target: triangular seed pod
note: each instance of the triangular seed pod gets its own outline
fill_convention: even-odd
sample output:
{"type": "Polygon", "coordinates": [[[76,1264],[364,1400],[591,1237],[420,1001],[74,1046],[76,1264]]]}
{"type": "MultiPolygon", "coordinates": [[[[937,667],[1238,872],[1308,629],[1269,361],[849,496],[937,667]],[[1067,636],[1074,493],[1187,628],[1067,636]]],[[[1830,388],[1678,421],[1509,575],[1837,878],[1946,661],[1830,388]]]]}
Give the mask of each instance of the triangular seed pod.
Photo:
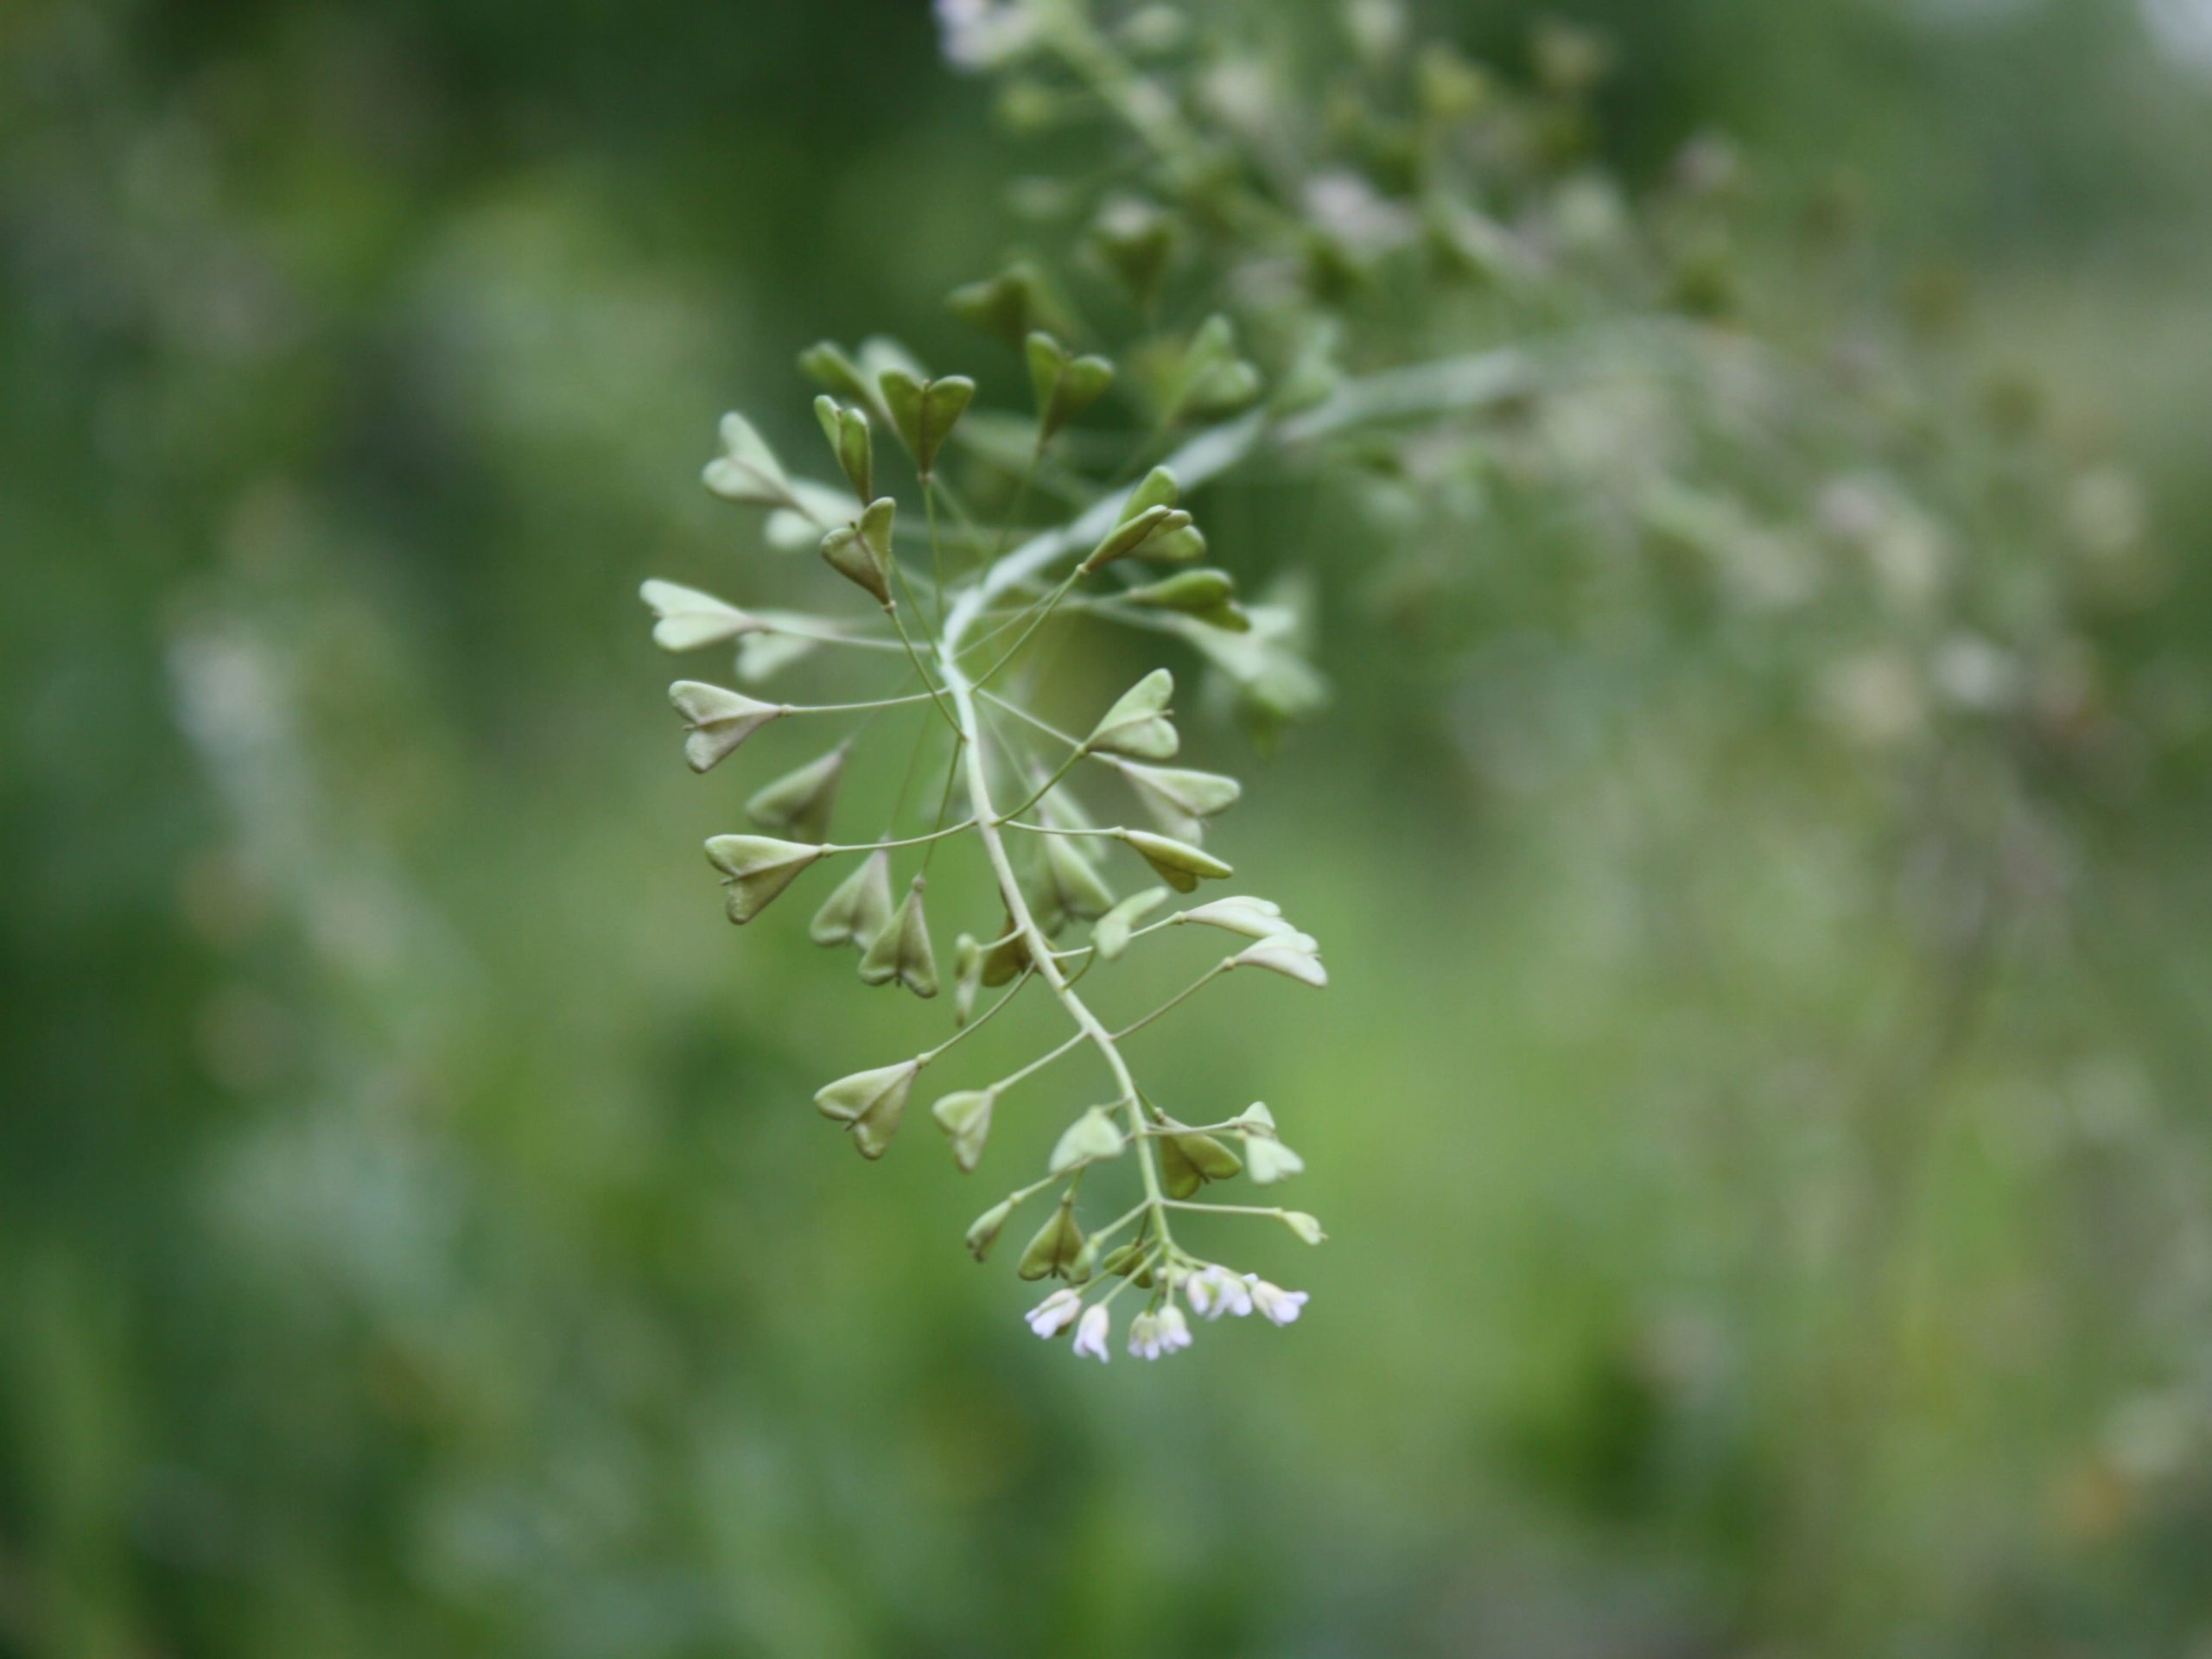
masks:
{"type": "Polygon", "coordinates": [[[857,499],[865,502],[874,499],[871,432],[867,416],[859,410],[842,407],[827,395],[817,397],[814,407],[823,433],[857,499]]]}
{"type": "Polygon", "coordinates": [[[1228,809],[1241,798],[1241,785],[1233,778],[1192,770],[1156,767],[1124,760],[1113,762],[1130,784],[1141,801],[1166,833],[1197,845],[1203,839],[1204,820],[1228,809]]]}
{"type": "Polygon", "coordinates": [[[1044,867],[1054,907],[1063,913],[1084,921],[1096,920],[1114,906],[1115,896],[1087,853],[1071,838],[1057,836],[1045,836],[1044,867]]]}
{"type": "Polygon", "coordinates": [[[1164,1192],[1170,1199],[1185,1200],[1195,1196],[1204,1184],[1204,1179],[1193,1162],[1176,1144],[1173,1137],[1162,1137],[1159,1143],[1160,1174],[1164,1192]]]}
{"type": "Polygon", "coordinates": [[[1179,503],[1179,484],[1174,474],[1164,464],[1154,467],[1131,491],[1123,505],[1117,522],[1128,523],[1155,506],[1174,507],[1179,503]]]}
{"type": "Polygon", "coordinates": [[[918,473],[925,479],[931,475],[939,451],[975,395],[976,383],[965,376],[950,376],[924,381],[903,368],[886,370],[878,381],[895,428],[912,455],[918,473]]]}
{"type": "Polygon", "coordinates": [[[1177,573],[1153,582],[1132,588],[1116,596],[1122,602],[1156,609],[1166,609],[1204,617],[1234,601],[1236,591],[1235,582],[1226,572],[1209,568],[1177,573]]]}
{"type": "Polygon", "coordinates": [[[880,407],[876,390],[859,366],[834,342],[823,340],[800,354],[798,360],[800,370],[835,395],[861,404],[880,407]]]}
{"type": "Polygon", "coordinates": [[[1058,1174],[1077,1166],[1120,1157],[1124,1147],[1124,1136],[1106,1108],[1094,1107],[1087,1110],[1059,1136],[1048,1161],[1048,1173],[1058,1174]]]}
{"type": "Polygon", "coordinates": [[[1050,334],[1039,330],[1027,335],[1026,349],[1039,411],[1039,442],[1048,442],[1067,422],[1095,403],[1110,386],[1115,374],[1112,364],[1102,357],[1090,356],[1071,359],[1066,349],[1050,334]]]}
{"type": "Polygon", "coordinates": [[[919,1063],[909,1060],[853,1074],[822,1088],[815,1096],[817,1108],[826,1116],[846,1124],[862,1155],[873,1160],[881,1156],[899,1125],[919,1063]]]}
{"type": "Polygon", "coordinates": [[[961,286],[947,296],[947,307],[962,321],[1018,348],[1031,331],[1058,325],[1058,307],[1049,293],[1046,279],[1035,265],[1019,260],[995,276],[961,286]]]}
{"type": "Polygon", "coordinates": [[[918,996],[926,999],[938,995],[938,982],[933,950],[928,932],[924,900],[924,881],[918,876],[887,925],[878,934],[860,962],[860,977],[869,985],[883,985],[897,979],[918,996]]]}
{"type": "Polygon", "coordinates": [[[1125,830],[1120,837],[1147,860],[1165,881],[1180,892],[1192,891],[1200,879],[1221,879],[1235,874],[1231,866],[1189,844],[1147,831],[1125,830]]]}
{"type": "Polygon", "coordinates": [[[677,583],[655,579],[643,582],[639,595],[657,617],[652,636],[655,644],[665,651],[682,652],[734,639],[766,628],[766,622],[710,594],[677,583]]]}
{"type": "Polygon", "coordinates": [[[994,1090],[963,1090],[942,1096],[931,1108],[932,1117],[950,1137],[957,1166],[963,1172],[973,1172],[979,1163],[989,1130],[996,1097],[994,1090]]]}
{"type": "Polygon", "coordinates": [[[1232,966],[1264,968],[1317,988],[1325,988],[1328,982],[1327,971],[1318,957],[1318,948],[1310,936],[1296,933],[1262,939],[1230,959],[1232,966]]]}
{"type": "Polygon", "coordinates": [[[888,852],[878,849],[861,862],[831,892],[812,919],[809,935],[816,944],[827,946],[851,942],[865,950],[881,933],[890,919],[893,909],[889,885],[890,859],[888,852]]]}
{"type": "Polygon", "coordinates": [[[1052,1274],[1065,1274],[1081,1252],[1085,1239],[1073,1217],[1071,1198],[1063,1198],[1049,1218],[1027,1246],[1016,1271],[1021,1279],[1033,1281],[1052,1274]]]}
{"type": "Polygon", "coordinates": [[[887,606],[891,601],[891,556],[896,504],[887,496],[869,503],[856,524],[836,527],[824,535],[821,543],[822,556],[836,570],[887,606]]]}
{"type": "Polygon", "coordinates": [[[790,711],[785,706],[764,702],[733,690],[702,682],[678,681],[670,687],[671,701],[690,730],[685,742],[685,760],[695,772],[704,772],[735,750],[753,733],[790,711]]]}
{"type": "Polygon", "coordinates": [[[965,1235],[965,1245],[975,1260],[979,1262],[984,1261],[1014,1208],[1014,1199],[1001,1201],[980,1215],[970,1224],[965,1235]]]}
{"type": "MultiPolygon", "coordinates": [[[[1155,505],[1115,526],[1094,548],[1080,566],[1082,574],[1088,574],[1122,558],[1135,556],[1151,557],[1188,557],[1182,552],[1163,553],[1160,549],[1171,545],[1170,538],[1190,530],[1192,516],[1183,510],[1155,505]]],[[[1171,543],[1179,549],[1185,544],[1178,542],[1171,543]]]]}
{"type": "Polygon", "coordinates": [[[1124,899],[1099,918],[1092,931],[1092,942],[1101,957],[1109,961],[1116,959],[1128,946],[1131,931],[1168,899],[1168,890],[1164,887],[1151,887],[1124,899]]]}
{"type": "Polygon", "coordinates": [[[726,909],[731,921],[741,925],[752,919],[824,852],[821,847],[758,836],[725,835],[709,838],[704,845],[710,862],[721,874],[726,889],[726,909]]]}
{"type": "Polygon", "coordinates": [[[1148,307],[1164,276],[1176,242],[1173,221],[1153,203],[1125,195],[1109,201],[1100,211],[1091,232],[1091,245],[1100,258],[1128,289],[1130,298],[1141,308],[1148,307]]]}
{"type": "Polygon", "coordinates": [[[722,417],[719,432],[725,453],[707,464],[702,475],[708,488],[722,498],[742,504],[793,508],[798,505],[789,480],[773,453],[746,418],[732,411],[722,417]]]}
{"type": "Polygon", "coordinates": [[[818,842],[827,840],[834,800],[851,746],[849,741],[758,790],[745,804],[748,817],[766,829],[791,832],[799,837],[818,842]]]}
{"type": "Polygon", "coordinates": [[[981,983],[987,988],[995,988],[1009,982],[1031,964],[1031,958],[1026,938],[1016,931],[1009,916],[1001,930],[998,942],[984,953],[981,972],[981,983]]]}
{"type": "Polygon", "coordinates": [[[1256,1185],[1274,1185],[1301,1173],[1305,1166],[1301,1157],[1271,1135],[1247,1135],[1245,1165],[1250,1179],[1256,1185]]]}
{"type": "Polygon", "coordinates": [[[1325,1241],[1326,1236],[1317,1217],[1305,1212],[1285,1210],[1281,1216],[1283,1224],[1305,1243],[1314,1246],[1325,1241]]]}
{"type": "Polygon", "coordinates": [[[1271,900],[1244,895],[1236,895],[1208,901],[1182,912],[1181,921],[1214,926],[1256,939],[1294,933],[1298,931],[1282,918],[1281,907],[1271,900]]]}
{"type": "Polygon", "coordinates": [[[1173,758],[1180,741],[1167,713],[1173,691],[1173,679],[1167,669],[1154,669],[1120,697],[1097,724],[1084,746],[1086,752],[1116,753],[1140,760],[1161,760],[1173,758]]]}

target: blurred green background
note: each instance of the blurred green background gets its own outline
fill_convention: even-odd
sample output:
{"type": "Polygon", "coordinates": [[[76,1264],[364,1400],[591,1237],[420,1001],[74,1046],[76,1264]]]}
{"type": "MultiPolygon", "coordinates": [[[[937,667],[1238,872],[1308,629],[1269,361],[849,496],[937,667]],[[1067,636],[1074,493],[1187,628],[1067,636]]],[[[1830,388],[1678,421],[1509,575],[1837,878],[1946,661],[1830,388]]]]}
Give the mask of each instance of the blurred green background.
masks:
{"type": "MultiPolygon", "coordinates": [[[[1266,761],[1224,722],[1197,726],[1190,753],[1248,780],[1220,844],[1330,948],[1327,996],[1238,982],[1153,1052],[1196,1095],[1266,1097],[1313,1167],[1300,1192],[1333,1242],[1269,1263],[1314,1300],[1295,1331],[1213,1329],[1173,1365],[1079,1369],[1027,1336],[1007,1265],[970,1266],[958,1230],[1001,1188],[957,1174],[925,1123],[864,1168],[806,1105],[817,1084],[874,1055],[882,1006],[800,941],[804,911],[733,934],[696,852],[741,797],[683,772],[633,589],[656,573],[745,595],[753,531],[696,487],[717,414],[741,405],[795,452],[810,438],[798,347],[887,329],[943,365],[976,355],[940,302],[1018,240],[987,90],[944,72],[920,0],[513,5],[502,0],[10,0],[0,10],[0,855],[6,871],[0,1106],[0,1654],[13,1656],[765,1655],[2212,1656],[2212,938],[2201,656],[2212,636],[2212,11],[2183,0],[1616,0],[1577,10],[1618,41],[1605,150],[1633,181],[1708,128],[1738,139],[1777,200],[1841,188],[1865,205],[1864,302],[1950,296],[1960,376],[2027,372],[2142,480],[2160,575],[2097,625],[2162,723],[1998,842],[2024,899],[1952,957],[1927,942],[1957,884],[1900,851],[1896,823],[1957,780],[1900,785],[1779,725],[1716,756],[1692,636],[1653,664],[1646,718],[1622,728],[1615,665],[1479,626],[1450,660],[1397,650],[1353,545],[1300,545],[1301,514],[1249,492],[1235,535],[1319,562],[1337,709],[1266,761]]],[[[1514,68],[1536,7],[1464,0],[1423,22],[1514,68]]]]}

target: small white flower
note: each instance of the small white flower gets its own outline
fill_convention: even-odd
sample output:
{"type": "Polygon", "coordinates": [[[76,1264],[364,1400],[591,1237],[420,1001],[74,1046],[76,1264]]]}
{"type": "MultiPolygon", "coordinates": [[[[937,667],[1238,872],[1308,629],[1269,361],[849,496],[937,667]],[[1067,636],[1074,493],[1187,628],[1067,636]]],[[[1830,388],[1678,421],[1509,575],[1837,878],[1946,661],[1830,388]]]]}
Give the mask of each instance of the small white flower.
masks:
{"type": "Polygon", "coordinates": [[[1309,1294],[1300,1291],[1287,1291],[1252,1274],[1244,1276],[1249,1286],[1251,1301],[1263,1316],[1278,1326],[1287,1325],[1296,1321],[1309,1294]]]}
{"type": "Polygon", "coordinates": [[[1180,1309],[1170,1302],[1161,1307],[1156,1317],[1159,1333],[1158,1344],[1160,1351],[1172,1353],[1191,1346],[1193,1339],[1188,1323],[1180,1309]]]}
{"type": "Polygon", "coordinates": [[[1103,1305],[1093,1305],[1083,1312],[1073,1344],[1073,1351],[1077,1357],[1093,1356],[1102,1363],[1109,1361],[1107,1342],[1109,1327],[1109,1316],[1103,1305]]]}
{"type": "Polygon", "coordinates": [[[1192,1309],[1209,1320],[1217,1320],[1224,1313],[1241,1317],[1249,1313],[1253,1306],[1250,1292],[1245,1281],[1217,1265],[1208,1265],[1192,1276],[1185,1289],[1192,1309]]]}
{"type": "Polygon", "coordinates": [[[1034,1333],[1039,1337],[1048,1338],[1055,1336],[1076,1319],[1082,1306],[1080,1295],[1075,1290],[1064,1287],[1055,1290],[1041,1303],[1024,1316],[1034,1333]]]}
{"type": "Polygon", "coordinates": [[[1133,1356],[1155,1361],[1165,1351],[1160,1332],[1160,1322],[1154,1313],[1148,1312],[1138,1314],[1131,1322],[1127,1351],[1133,1356]]]}

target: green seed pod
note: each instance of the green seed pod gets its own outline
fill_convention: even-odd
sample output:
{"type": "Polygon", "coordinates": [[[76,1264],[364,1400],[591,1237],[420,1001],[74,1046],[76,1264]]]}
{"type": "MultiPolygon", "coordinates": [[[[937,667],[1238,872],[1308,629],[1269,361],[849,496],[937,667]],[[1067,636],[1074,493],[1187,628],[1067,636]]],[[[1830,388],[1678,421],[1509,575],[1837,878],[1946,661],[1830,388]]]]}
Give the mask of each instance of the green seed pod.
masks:
{"type": "Polygon", "coordinates": [[[1189,416],[1209,420],[1232,414],[1258,398],[1264,384],[1256,366],[1236,354],[1236,329],[1228,316],[1215,313],[1200,325],[1185,352],[1167,410],[1171,420],[1189,416]]]}
{"type": "Polygon", "coordinates": [[[830,894],[812,919],[809,935],[816,944],[827,946],[851,943],[866,950],[886,928],[893,913],[889,882],[890,860],[888,852],[879,849],[868,855],[830,894]]]}
{"type": "Polygon", "coordinates": [[[1168,670],[1154,669],[1121,696],[1103,718],[1083,746],[1087,753],[1109,753],[1141,760],[1162,760],[1174,757],[1180,742],[1168,714],[1173,692],[1173,679],[1168,670]]]}
{"type": "Polygon", "coordinates": [[[1282,918],[1281,908],[1272,901],[1250,896],[1238,895],[1217,899],[1193,907],[1182,913],[1181,921],[1213,926],[1255,938],[1263,938],[1296,932],[1294,928],[1282,918]]]}
{"type": "Polygon", "coordinates": [[[893,425],[913,457],[918,473],[925,480],[932,474],[938,454],[975,396],[976,383],[964,376],[952,376],[923,381],[904,369],[892,368],[882,373],[879,383],[893,425]]]}
{"type": "Polygon", "coordinates": [[[721,417],[720,436],[725,453],[707,464],[702,475],[708,489],[724,499],[746,505],[791,508],[799,506],[789,480],[773,453],[745,417],[732,411],[721,417]]]}
{"type": "Polygon", "coordinates": [[[979,942],[972,935],[963,932],[957,936],[956,944],[954,1010],[957,1027],[964,1027],[972,1018],[981,983],[983,956],[979,942]]]}
{"type": "Polygon", "coordinates": [[[1087,575],[1120,558],[1134,556],[1160,556],[1154,550],[1168,537],[1189,528],[1192,516],[1179,509],[1155,505],[1119,524],[1097,543],[1079,569],[1087,575]]]}
{"type": "Polygon", "coordinates": [[[1047,442],[1071,420],[1096,402],[1111,386],[1115,372],[1112,363],[1094,354],[1072,359],[1067,350],[1048,333],[1037,331],[1027,335],[1026,350],[1039,411],[1039,443],[1047,442]]]}
{"type": "Polygon", "coordinates": [[[655,644],[665,651],[681,652],[721,642],[764,629],[767,625],[758,618],[702,591],[661,580],[648,580],[642,584],[639,595],[657,617],[652,636],[655,644]]]}
{"type": "Polygon", "coordinates": [[[790,712],[785,706],[764,702],[730,690],[700,681],[678,681],[670,687],[670,700],[690,728],[684,748],[687,762],[695,772],[703,773],[730,754],[758,729],[790,712]]]}
{"type": "Polygon", "coordinates": [[[1138,798],[1165,833],[1196,845],[1202,842],[1205,819],[1228,809],[1241,798],[1241,785],[1233,778],[1192,770],[1156,767],[1117,759],[1112,762],[1130,784],[1138,798]]]}
{"type": "Polygon", "coordinates": [[[1332,321],[1322,321],[1311,330],[1277,385],[1270,407],[1277,416],[1289,416],[1316,407],[1332,396],[1343,378],[1335,359],[1339,332],[1332,321]]]}
{"type": "Polygon", "coordinates": [[[1062,1198],[1052,1215],[1027,1244],[1018,1267],[1018,1276],[1030,1281],[1051,1275],[1065,1275],[1083,1249],[1085,1239],[1072,1214],[1072,1195],[1062,1198]]]}
{"type": "Polygon", "coordinates": [[[798,360],[800,370],[831,393],[862,405],[877,405],[877,391],[868,376],[836,343],[824,340],[802,353],[798,360]]]}
{"type": "Polygon", "coordinates": [[[1048,1161],[1048,1173],[1058,1174],[1081,1164],[1120,1157],[1125,1142],[1122,1134],[1106,1108],[1094,1106],[1080,1116],[1059,1136],[1048,1161]]]}
{"type": "Polygon", "coordinates": [[[750,835],[723,835],[709,838],[704,845],[710,862],[721,874],[726,889],[726,909],[731,922],[747,923],[821,855],[822,847],[750,835]]]}
{"type": "Polygon", "coordinates": [[[1183,893],[1193,890],[1200,879],[1221,879],[1235,874],[1231,866],[1186,843],[1147,831],[1123,830],[1120,837],[1144,858],[1167,884],[1183,893]]]}
{"type": "Polygon", "coordinates": [[[1115,905],[1115,896],[1088,854],[1078,842],[1066,836],[1043,836],[1044,852],[1041,862],[1048,904],[1056,914],[1089,921],[1103,917],[1115,905]]]}
{"type": "Polygon", "coordinates": [[[1325,988],[1328,982],[1326,969],[1319,958],[1317,943],[1308,935],[1294,932],[1262,939],[1230,959],[1233,967],[1261,967],[1318,988],[1325,988]]]}
{"type": "Polygon", "coordinates": [[[938,984],[935,959],[926,924],[923,880],[918,875],[888,925],[874,938],[860,963],[859,972],[863,982],[878,986],[897,980],[918,996],[927,1000],[938,995],[938,984]]]}
{"type": "Polygon", "coordinates": [[[1204,1179],[1195,1164],[1176,1144],[1173,1137],[1162,1137],[1159,1143],[1160,1174],[1163,1190],[1167,1197],[1179,1200],[1190,1199],[1204,1185],[1204,1179]]]}
{"type": "Polygon", "coordinates": [[[1104,1275],[1126,1277],[1129,1272],[1143,1262],[1147,1248],[1142,1242],[1131,1242],[1123,1244],[1109,1253],[1097,1262],[1097,1271],[1104,1275]]]}
{"type": "Polygon", "coordinates": [[[1176,247],[1174,221],[1154,204],[1128,196],[1109,201],[1099,213],[1090,232],[1090,246],[1099,259],[1126,288],[1132,301],[1141,308],[1150,305],[1164,279],[1176,247]]]}
{"type": "Polygon", "coordinates": [[[1233,601],[1236,592],[1235,580],[1227,573],[1212,568],[1180,572],[1148,584],[1133,588],[1116,596],[1123,603],[1205,617],[1233,601]]]}
{"type": "Polygon", "coordinates": [[[1298,1236],[1307,1244],[1317,1245],[1327,1237],[1317,1218],[1306,1212],[1285,1211],[1280,1218],[1298,1236]]]}
{"type": "Polygon", "coordinates": [[[821,550],[823,558],[835,569],[885,605],[891,603],[891,563],[896,502],[887,496],[873,500],[863,511],[857,524],[834,528],[823,537],[821,550]]]}
{"type": "Polygon", "coordinates": [[[1174,507],[1179,504],[1179,484],[1174,474],[1165,464],[1154,467],[1132,490],[1116,522],[1126,523],[1155,506],[1174,507]]]}
{"type": "Polygon", "coordinates": [[[1152,887],[1124,899],[1100,918],[1092,931],[1091,940],[1102,959],[1116,960],[1128,947],[1131,931],[1170,896],[1166,887],[1152,887]]]}
{"type": "Polygon", "coordinates": [[[1031,958],[1026,938],[1014,931],[1010,916],[1001,931],[1000,941],[984,953],[980,976],[982,986],[995,988],[1008,983],[1030,965],[1031,958]]]}
{"type": "Polygon", "coordinates": [[[984,1261],[1015,1207],[1014,1199],[1002,1201],[979,1215],[968,1229],[965,1235],[966,1246],[974,1259],[980,1263],[984,1261]]]}
{"type": "Polygon", "coordinates": [[[941,1097],[931,1108],[931,1116],[950,1139],[956,1163],[963,1172],[974,1172],[980,1160],[990,1128],[996,1096],[993,1090],[957,1091],[941,1097]]]}
{"type": "Polygon", "coordinates": [[[746,803],[747,814],[763,828],[790,833],[800,838],[819,842],[828,840],[834,800],[851,747],[849,739],[814,760],[787,773],[756,791],[746,803]]]}
{"type": "Polygon", "coordinates": [[[853,1074],[825,1086],[814,1096],[818,1109],[826,1116],[846,1124],[861,1154],[871,1160],[880,1158],[900,1123],[919,1062],[909,1060],[853,1074]]]}
{"type": "Polygon", "coordinates": [[[1065,329],[1058,310],[1043,274],[1027,261],[1018,261],[994,277],[961,286],[947,296],[947,305],[959,319],[1020,350],[1028,334],[1038,329],[1065,329]]]}
{"type": "Polygon", "coordinates": [[[871,431],[867,416],[860,410],[843,407],[826,394],[815,399],[815,412],[833,452],[857,499],[865,502],[874,500],[871,431]]]}

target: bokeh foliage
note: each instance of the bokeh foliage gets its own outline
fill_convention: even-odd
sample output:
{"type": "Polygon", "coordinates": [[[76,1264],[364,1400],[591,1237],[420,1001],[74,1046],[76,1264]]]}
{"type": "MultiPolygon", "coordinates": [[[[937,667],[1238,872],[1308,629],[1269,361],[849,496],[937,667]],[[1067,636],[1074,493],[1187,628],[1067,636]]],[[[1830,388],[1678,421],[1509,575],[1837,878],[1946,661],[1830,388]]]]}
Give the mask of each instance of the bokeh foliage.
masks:
{"type": "MultiPolygon", "coordinates": [[[[2202,1082],[2212,1014],[2204,837],[2207,262],[2212,97],[2118,5],[1610,4],[1620,67],[1598,101],[1610,160],[1641,185],[1707,126],[1742,140],[1775,224],[1861,223],[1802,284],[1788,231],[1738,251],[1803,341],[1871,315],[1914,327],[1945,420],[2019,415],[2145,480],[2146,554],[2079,617],[2115,711],[2024,818],[1948,743],[1878,763],[1799,695],[1745,702],[1829,641],[1697,621],[1700,589],[1560,591],[1588,526],[1503,504],[1449,608],[1408,613],[1402,569],[1353,494],[1276,478],[1223,499],[1214,537],[1315,567],[1338,709],[1249,779],[1239,853],[1331,947],[1325,1007],[1243,986],[1162,1044],[1189,1086],[1297,1099],[1335,1243],[1298,1261],[1316,1300],[1294,1333],[1082,1376],[1037,1347],[953,1244],[977,1197],[921,1137],[861,1170],[805,1105],[846,1055],[856,992],[782,914],[732,937],[691,851],[736,799],[680,772],[630,592],[647,573],[736,588],[758,548],[694,483],[718,411],[735,401],[808,439],[795,346],[886,327],[947,365],[976,354],[939,297],[1027,238],[1003,186],[1035,159],[991,134],[985,90],[944,73],[920,5],[264,5],[20,0],[0,20],[0,681],[9,694],[0,1178],[0,1653],[89,1654],[1191,1652],[2174,1654],[2212,1640],[2212,1214],[2202,1082]],[[1626,627],[1655,599],[1694,626],[1626,627]]],[[[1433,7],[1429,22],[1520,72],[1532,8],[1433,7]]]]}

